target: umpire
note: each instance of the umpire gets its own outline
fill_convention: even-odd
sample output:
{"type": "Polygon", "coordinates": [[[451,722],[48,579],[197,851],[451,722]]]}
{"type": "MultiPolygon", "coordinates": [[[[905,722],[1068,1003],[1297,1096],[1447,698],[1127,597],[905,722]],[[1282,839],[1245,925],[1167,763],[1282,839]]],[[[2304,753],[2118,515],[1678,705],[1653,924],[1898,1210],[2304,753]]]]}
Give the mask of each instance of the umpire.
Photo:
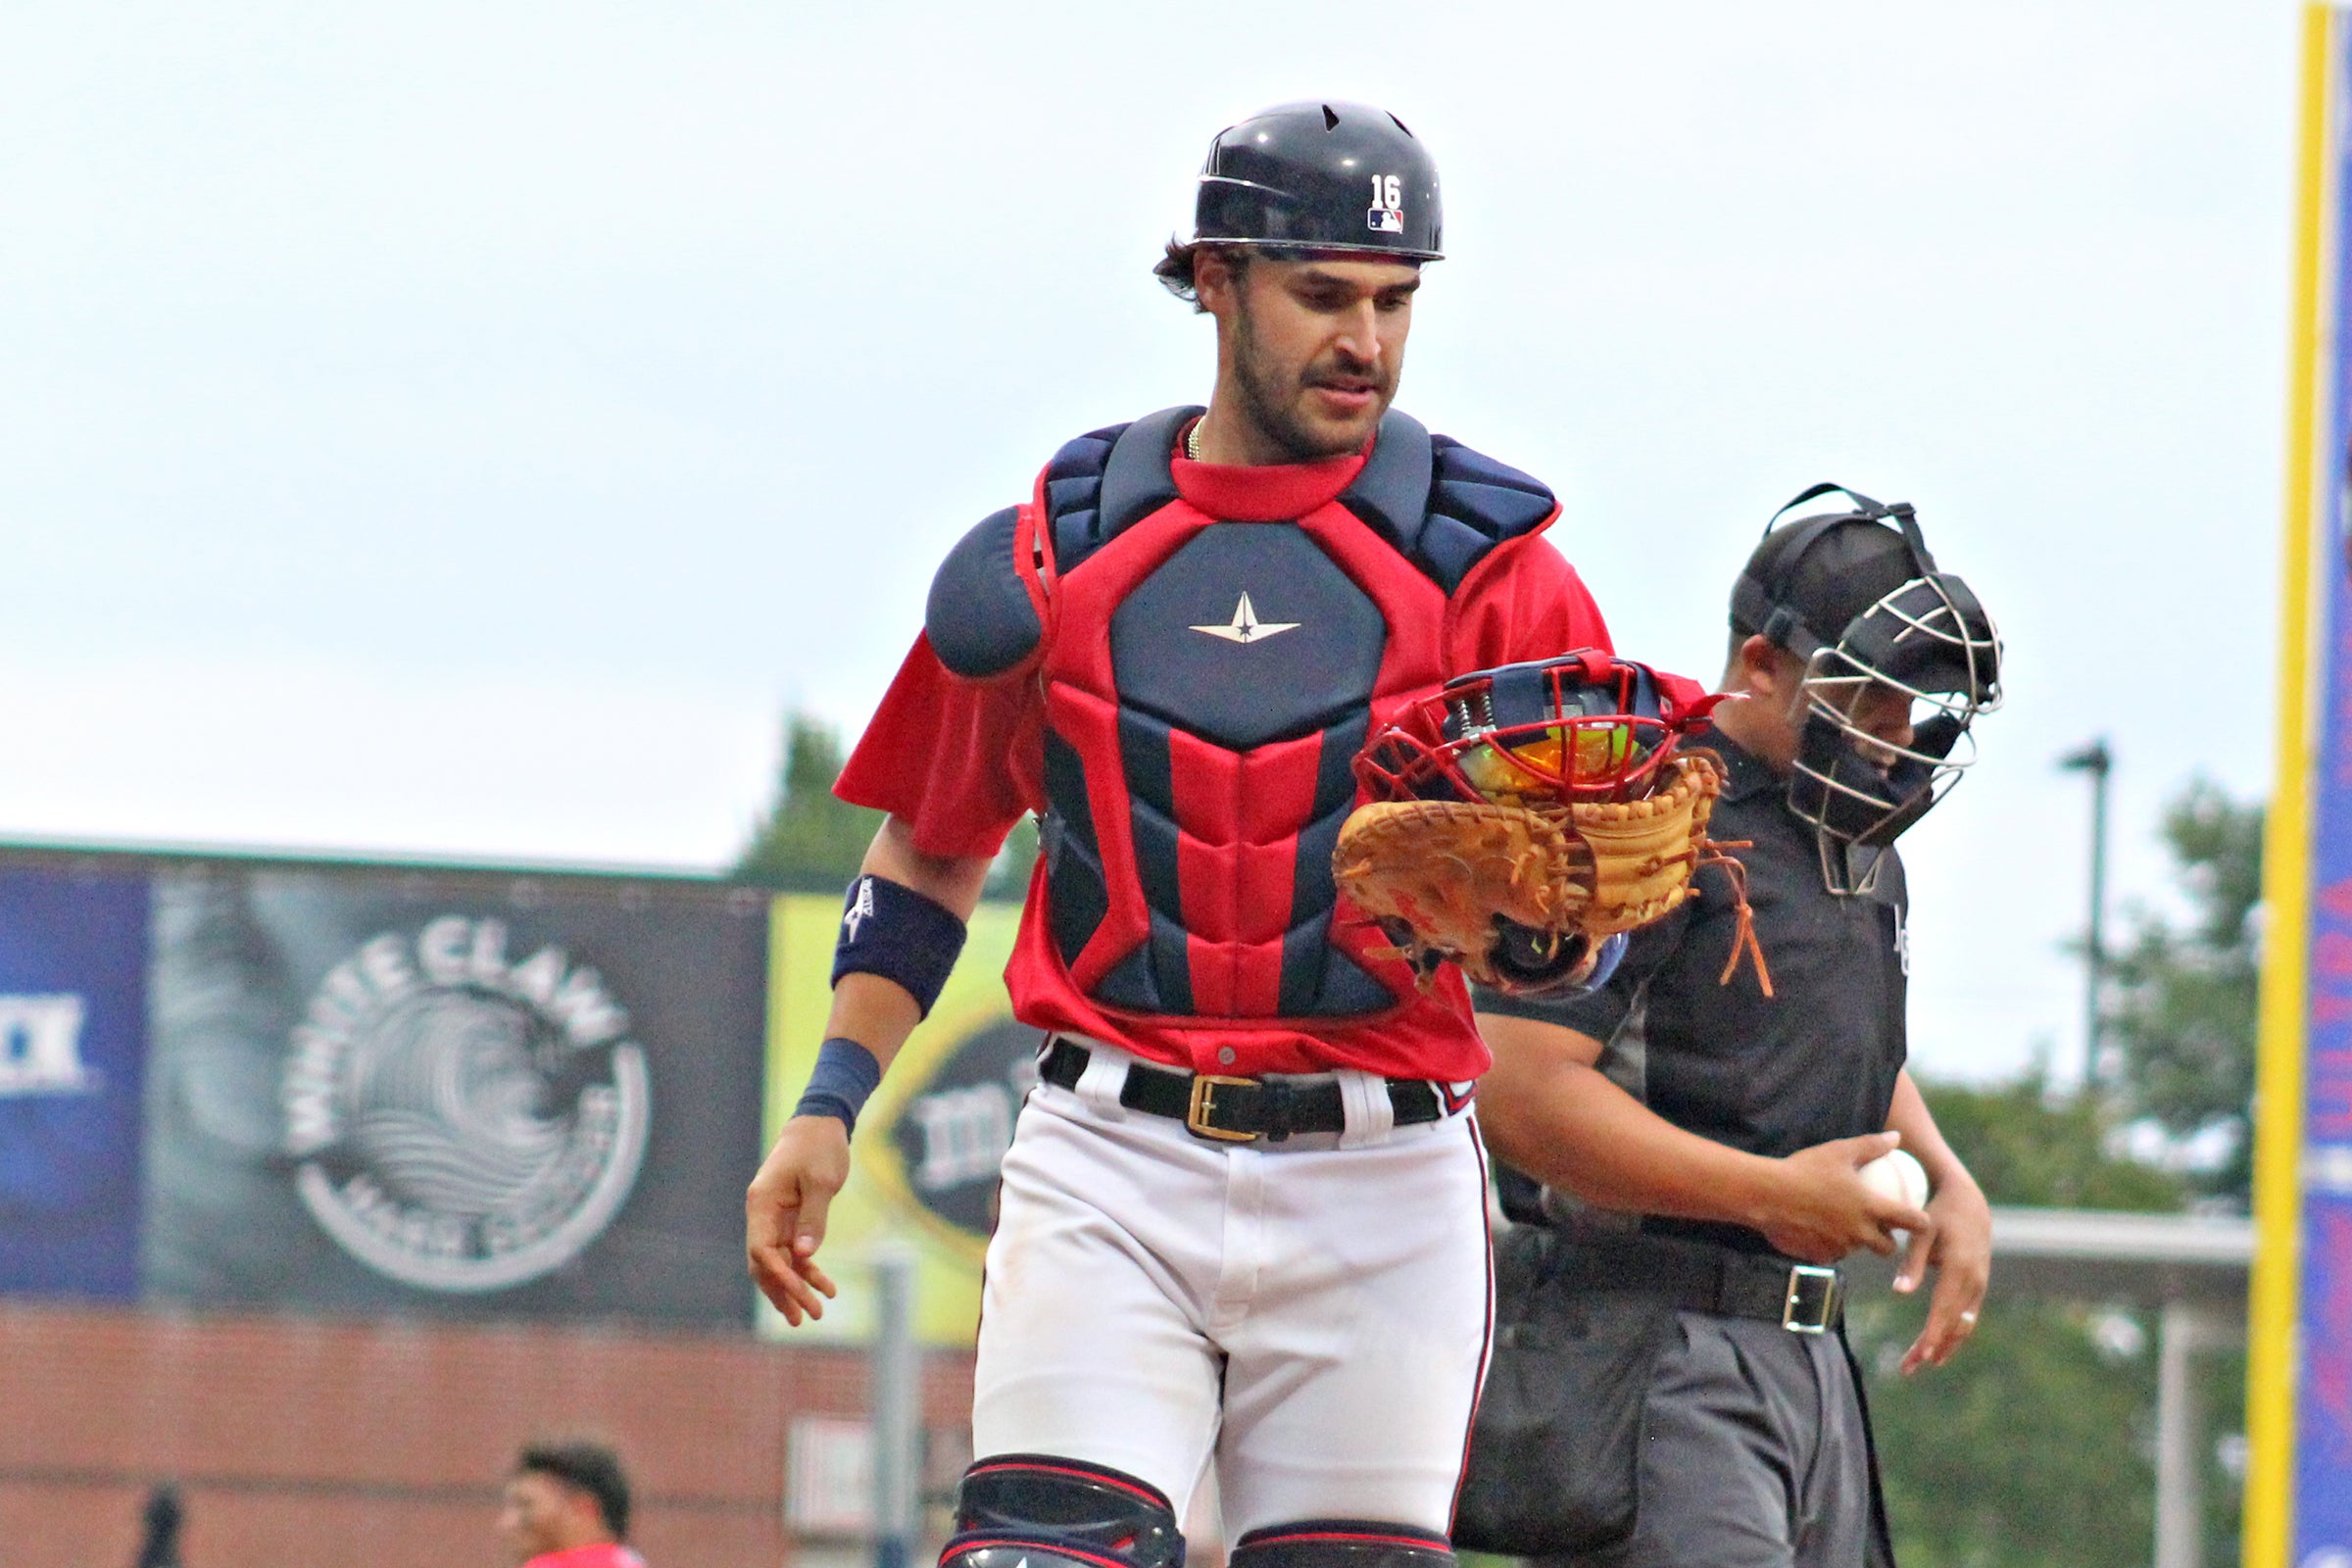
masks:
{"type": "MultiPolygon", "coordinates": [[[[1589,996],[1547,1004],[1481,994],[1481,1022],[1496,1059],[1479,1094],[1483,1131],[1497,1159],[1505,1212],[1526,1229],[1505,1240],[1504,1272],[1543,1311],[1584,1313],[1585,1357],[1542,1364],[1562,1387],[1552,1407],[1619,1457],[1629,1497],[1600,1500],[1583,1546],[1547,1560],[1627,1568],[1753,1568],[1891,1563],[1863,1396],[1842,1330],[1844,1283],[1835,1265],[1859,1247],[1889,1254],[1912,1233],[1894,1287],[1909,1293],[1937,1270],[1926,1325],[1901,1363],[1905,1372],[1946,1360],[1972,1332],[1989,1276],[1990,1210],[1905,1071],[1906,888],[1892,840],[1929,808],[1971,758],[1969,720],[1997,704],[2000,647],[1990,619],[1961,580],[1935,567],[1910,510],[1823,485],[1783,508],[1837,493],[1852,506],[1769,527],[1734,589],[1727,702],[1704,737],[1729,771],[1710,832],[1738,842],[1772,994],[1745,973],[1726,982],[1741,920],[1724,868],[1706,868],[1684,909],[1638,934],[1610,983],[1589,996]],[[1934,1192],[1924,1211],[1873,1190],[1857,1172],[1898,1142],[1924,1164],[1934,1192]]],[[[1549,1486],[1592,1491],[1592,1476],[1552,1474],[1549,1486]]],[[[1475,1457],[1466,1518],[1491,1461],[1475,1457]]]]}

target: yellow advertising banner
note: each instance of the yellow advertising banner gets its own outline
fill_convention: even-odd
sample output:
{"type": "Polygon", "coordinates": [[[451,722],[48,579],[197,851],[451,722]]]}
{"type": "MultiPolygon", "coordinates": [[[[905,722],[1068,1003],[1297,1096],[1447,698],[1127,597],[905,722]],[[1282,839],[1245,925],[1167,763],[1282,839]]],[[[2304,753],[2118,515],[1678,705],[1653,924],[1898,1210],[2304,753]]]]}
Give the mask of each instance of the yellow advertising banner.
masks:
{"type": "MultiPolygon", "coordinates": [[[[976,1338],[982,1262],[993,1220],[999,1169],[1019,1105],[1035,1078],[1035,1055],[1042,1034],[1013,1020],[1003,975],[1013,946],[1020,908],[1012,904],[984,904],[973,913],[966,947],[932,1011],[911,1036],[858,1122],[850,1182],[833,1205],[819,1257],[842,1290],[822,1320],[795,1332],[762,1301],[761,1332],[832,1341],[871,1336],[870,1261],[879,1248],[899,1248],[917,1259],[915,1328],[922,1344],[968,1348],[976,1338]]],[[[842,913],[841,899],[831,895],[784,895],[773,901],[770,930],[765,1138],[771,1145],[807,1082],[822,1040],[830,1000],[830,969],[842,913]]]]}

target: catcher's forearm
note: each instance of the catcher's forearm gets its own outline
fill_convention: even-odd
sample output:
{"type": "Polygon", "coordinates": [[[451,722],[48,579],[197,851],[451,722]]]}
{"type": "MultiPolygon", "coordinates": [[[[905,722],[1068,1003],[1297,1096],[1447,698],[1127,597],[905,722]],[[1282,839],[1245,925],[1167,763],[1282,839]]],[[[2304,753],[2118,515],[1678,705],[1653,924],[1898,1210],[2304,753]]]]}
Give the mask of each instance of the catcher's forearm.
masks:
{"type": "Polygon", "coordinates": [[[1480,1014],[1478,1022],[1494,1054],[1494,1066],[1479,1085],[1478,1115],[1488,1145],[1497,1156],[1529,1176],[1606,1209],[1756,1226],[1773,1213],[1781,1162],[1736,1150],[1672,1125],[1597,1071],[1598,1043],[1560,1026],[1531,1019],[1480,1014]]]}
{"type": "MultiPolygon", "coordinates": [[[[910,830],[896,816],[887,817],[864,857],[860,873],[883,877],[908,888],[965,920],[975,907],[992,861],[987,857],[929,857],[915,848],[910,830]]],[[[885,1070],[922,1016],[915,999],[903,985],[873,973],[846,973],[834,990],[825,1036],[854,1040],[872,1054],[885,1070]]]]}

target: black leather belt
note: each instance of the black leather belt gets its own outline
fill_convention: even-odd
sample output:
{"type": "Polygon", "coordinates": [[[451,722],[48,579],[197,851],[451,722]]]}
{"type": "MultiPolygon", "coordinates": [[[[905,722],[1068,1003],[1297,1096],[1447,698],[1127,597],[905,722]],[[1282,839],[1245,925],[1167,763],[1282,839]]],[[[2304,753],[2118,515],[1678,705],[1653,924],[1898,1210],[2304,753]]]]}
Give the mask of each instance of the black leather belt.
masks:
{"type": "Polygon", "coordinates": [[[1841,1327],[1845,1293],[1841,1273],[1836,1268],[1799,1263],[1776,1254],[1748,1252],[1704,1242],[1630,1234],[1622,1236],[1557,1235],[1544,1277],[1574,1291],[1627,1290],[1667,1296],[1681,1309],[1772,1322],[1796,1333],[1821,1334],[1841,1327]]]}
{"type": "MultiPolygon", "coordinates": [[[[1179,1120],[1196,1136],[1218,1142],[1281,1142],[1294,1135],[1343,1132],[1347,1124],[1340,1081],[1328,1076],[1248,1078],[1190,1073],[1138,1061],[1130,1063],[1118,1100],[1127,1108],[1179,1120]]],[[[1390,1079],[1385,1082],[1397,1126],[1438,1121],[1446,1111],[1438,1088],[1428,1081],[1390,1079]]],[[[1066,1036],[1052,1036],[1039,1059],[1042,1080],[1073,1090],[1091,1059],[1089,1049],[1066,1036]]]]}

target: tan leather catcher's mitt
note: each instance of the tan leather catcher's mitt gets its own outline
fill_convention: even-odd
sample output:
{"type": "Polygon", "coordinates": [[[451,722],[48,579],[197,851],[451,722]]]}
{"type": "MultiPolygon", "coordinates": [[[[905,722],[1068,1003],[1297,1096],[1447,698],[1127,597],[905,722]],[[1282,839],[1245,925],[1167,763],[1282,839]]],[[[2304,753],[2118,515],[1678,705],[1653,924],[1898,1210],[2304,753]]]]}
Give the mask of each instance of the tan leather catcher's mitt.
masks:
{"type": "Polygon", "coordinates": [[[1334,853],[1334,871],[1340,890],[1385,928],[1427,982],[1441,961],[1456,961],[1471,980],[1508,991],[1524,991],[1538,972],[1556,984],[1562,951],[1590,952],[1608,936],[1637,929],[1669,913],[1690,896],[1691,875],[1701,862],[1729,865],[1740,897],[1740,929],[1727,981],[1742,952],[1752,953],[1766,996],[1771,986],[1750,927],[1740,866],[1705,832],[1724,775],[1714,756],[1695,750],[1669,758],[1651,794],[1631,802],[1525,805],[1433,801],[1379,802],[1361,807],[1345,822],[1334,853]]]}

